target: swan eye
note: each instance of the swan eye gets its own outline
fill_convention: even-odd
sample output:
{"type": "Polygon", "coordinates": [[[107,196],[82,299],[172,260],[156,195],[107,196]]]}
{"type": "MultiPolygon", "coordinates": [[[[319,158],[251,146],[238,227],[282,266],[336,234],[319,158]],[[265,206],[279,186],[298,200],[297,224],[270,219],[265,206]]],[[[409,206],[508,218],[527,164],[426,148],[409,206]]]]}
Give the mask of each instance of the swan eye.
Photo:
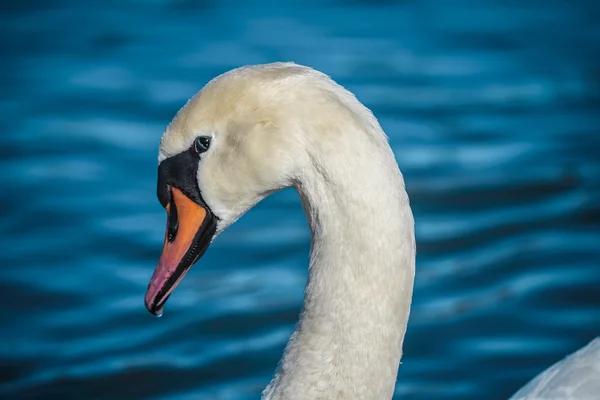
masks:
{"type": "Polygon", "coordinates": [[[211,138],[206,136],[201,136],[197,138],[196,139],[194,143],[194,148],[196,152],[196,153],[200,154],[205,152],[209,149],[211,140],[211,138]]]}

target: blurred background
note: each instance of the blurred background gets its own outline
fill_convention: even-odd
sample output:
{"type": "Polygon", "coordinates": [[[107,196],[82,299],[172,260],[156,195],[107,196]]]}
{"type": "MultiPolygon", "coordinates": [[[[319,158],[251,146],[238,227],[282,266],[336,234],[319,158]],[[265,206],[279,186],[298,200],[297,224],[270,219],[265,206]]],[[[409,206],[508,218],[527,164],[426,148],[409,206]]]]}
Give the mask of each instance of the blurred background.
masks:
{"type": "Polygon", "coordinates": [[[290,189],[269,197],[218,238],[172,296],[162,319],[153,318],[144,308],[143,296],[161,249],[166,216],[155,196],[158,141],[175,112],[212,77],[240,65],[290,60],[322,70],[355,93],[380,118],[405,176],[417,224],[418,258],[415,295],[395,397],[405,399],[506,399],[533,376],[600,334],[600,3],[593,1],[540,0],[266,1],[197,0],[27,0],[1,2],[0,166],[2,171],[0,293],[4,310],[0,316],[0,399],[257,399],[272,374],[297,319],[306,278],[310,234],[297,195],[290,189]]]}

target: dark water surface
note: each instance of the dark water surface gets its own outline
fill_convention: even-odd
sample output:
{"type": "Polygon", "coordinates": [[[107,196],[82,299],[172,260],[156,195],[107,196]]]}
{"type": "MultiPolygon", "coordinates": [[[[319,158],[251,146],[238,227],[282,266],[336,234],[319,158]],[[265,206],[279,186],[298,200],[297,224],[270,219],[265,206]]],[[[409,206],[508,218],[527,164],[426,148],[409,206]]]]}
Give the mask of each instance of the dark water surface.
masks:
{"type": "Polygon", "coordinates": [[[324,71],[353,91],[381,119],[405,175],[416,218],[419,251],[414,301],[397,388],[398,399],[505,399],[538,372],[600,334],[600,6],[598,2],[549,0],[357,1],[151,1],[4,1],[1,6],[2,58],[0,104],[2,191],[0,294],[4,310],[0,316],[0,398],[13,399],[256,399],[270,378],[296,320],[302,298],[308,261],[309,233],[297,194],[290,189],[271,196],[219,237],[169,300],[164,319],[151,318],[143,306],[143,295],[162,246],[165,215],[155,196],[157,146],[162,131],[178,108],[213,76],[239,65],[292,60],[324,71]]]}

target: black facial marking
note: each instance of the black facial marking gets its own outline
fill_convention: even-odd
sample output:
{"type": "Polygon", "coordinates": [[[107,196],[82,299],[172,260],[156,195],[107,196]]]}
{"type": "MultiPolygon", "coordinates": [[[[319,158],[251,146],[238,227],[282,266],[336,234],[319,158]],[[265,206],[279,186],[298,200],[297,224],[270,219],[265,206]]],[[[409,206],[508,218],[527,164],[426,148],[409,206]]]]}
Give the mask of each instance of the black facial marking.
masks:
{"type": "Polygon", "coordinates": [[[169,186],[174,186],[183,192],[187,197],[203,207],[208,208],[201,195],[197,182],[197,173],[200,156],[197,151],[194,143],[188,150],[164,160],[159,164],[158,171],[157,196],[161,204],[165,207],[169,204],[171,198],[169,186]]]}

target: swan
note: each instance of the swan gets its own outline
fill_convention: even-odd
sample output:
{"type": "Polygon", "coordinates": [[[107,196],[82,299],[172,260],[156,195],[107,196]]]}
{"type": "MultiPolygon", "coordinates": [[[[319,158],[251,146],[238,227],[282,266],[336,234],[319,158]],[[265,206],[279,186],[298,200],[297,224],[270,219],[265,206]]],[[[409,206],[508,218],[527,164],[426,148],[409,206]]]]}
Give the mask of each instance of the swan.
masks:
{"type": "Polygon", "coordinates": [[[514,395],[510,400],[589,400],[600,399],[600,336],[579,350],[560,361],[538,375],[514,395]]]}
{"type": "Polygon", "coordinates": [[[157,196],[167,213],[167,224],[162,253],[146,291],[145,304],[150,313],[160,316],[167,299],[190,268],[203,254],[213,239],[264,197],[282,188],[293,187],[299,193],[312,235],[307,283],[300,317],[273,378],[262,394],[264,400],[337,399],[390,399],[393,395],[410,310],[415,272],[415,245],[414,222],[403,178],[385,134],[373,114],[348,91],[320,72],[294,63],[276,63],[235,69],[213,79],[180,109],[163,134],[159,145],[157,196]]]}

